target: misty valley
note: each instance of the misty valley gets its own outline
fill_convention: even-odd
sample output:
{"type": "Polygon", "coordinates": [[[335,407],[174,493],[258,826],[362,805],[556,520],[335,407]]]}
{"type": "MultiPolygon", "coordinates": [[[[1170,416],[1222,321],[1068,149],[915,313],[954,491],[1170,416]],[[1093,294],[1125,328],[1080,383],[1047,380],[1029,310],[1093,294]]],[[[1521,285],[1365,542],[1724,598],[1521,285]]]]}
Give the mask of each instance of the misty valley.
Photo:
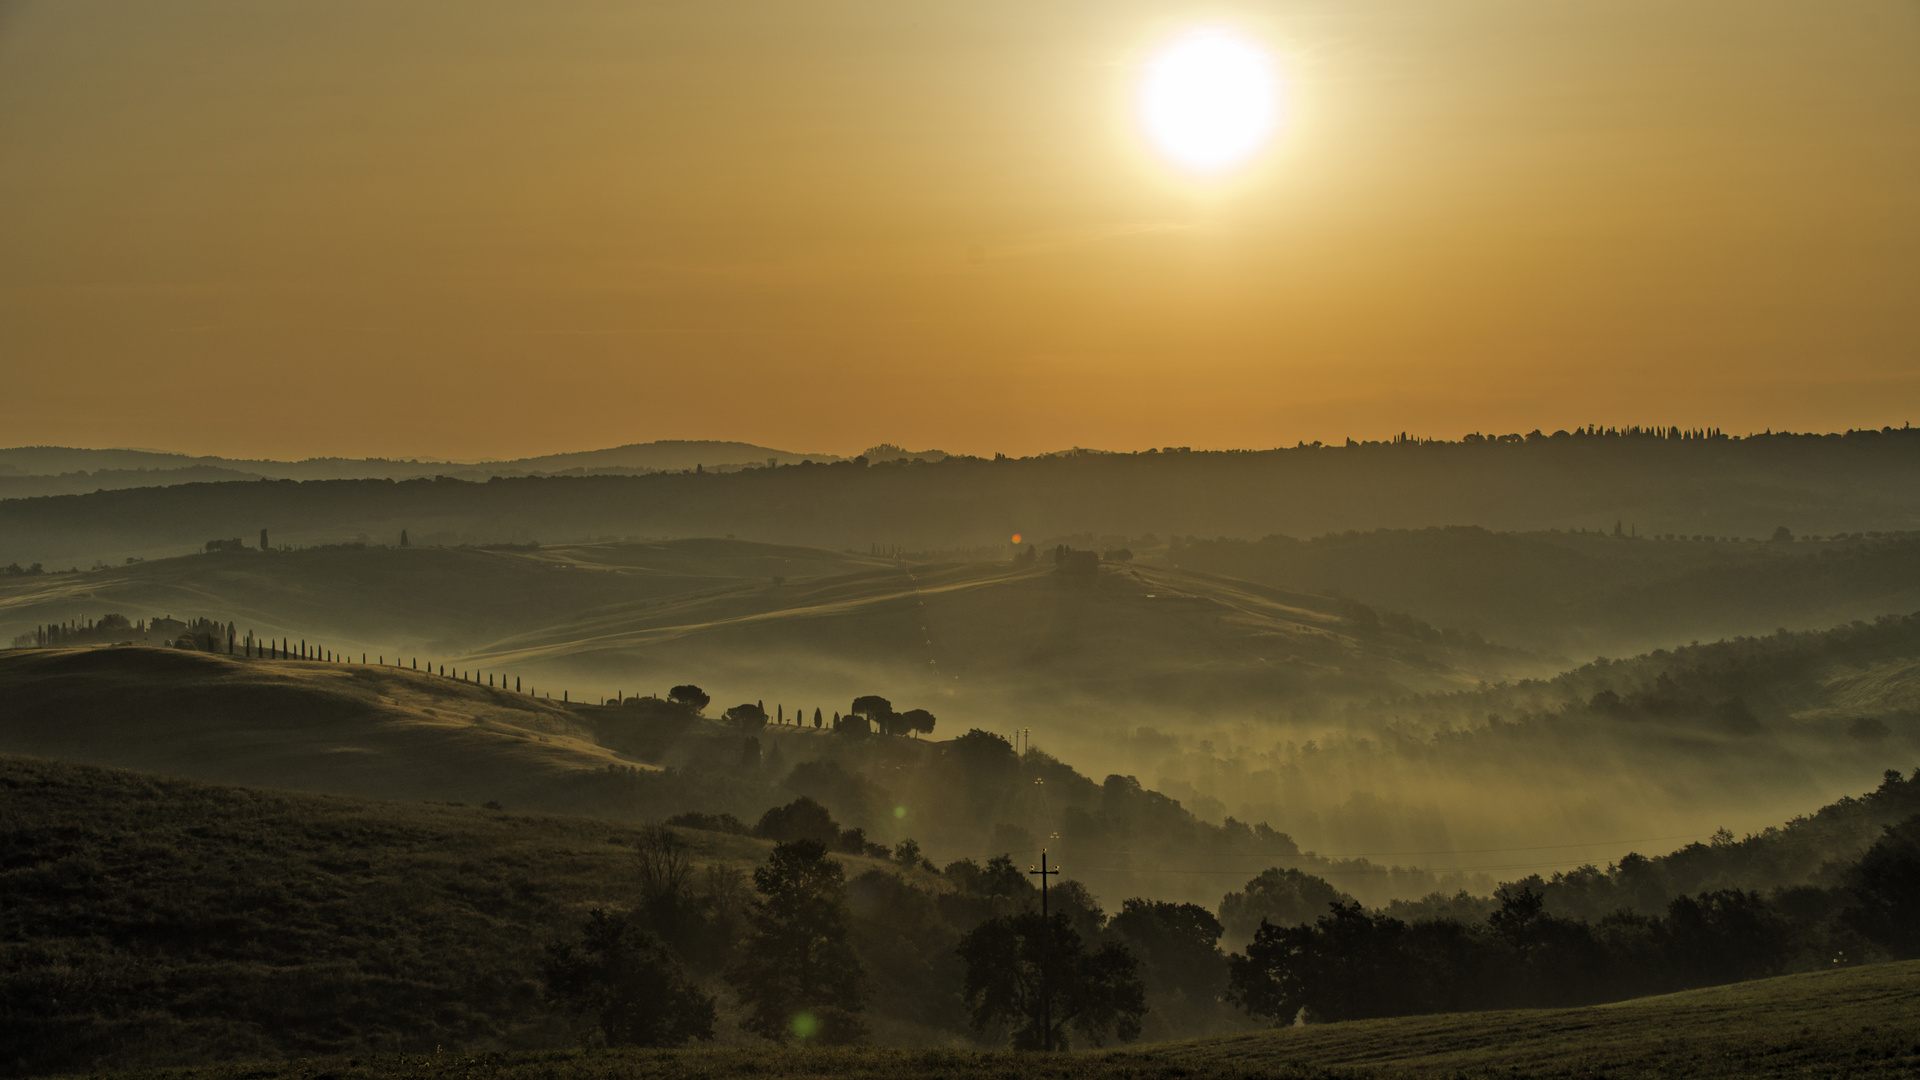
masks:
{"type": "Polygon", "coordinates": [[[0,0],[0,1080],[1920,1080],[1920,148],[1918,0],[1054,0],[0,0]]]}
{"type": "MultiPolygon", "coordinates": [[[[1209,1042],[1323,1030],[1382,1040],[1416,1017],[1457,1017],[1468,1060],[1499,1068],[1491,1019],[1655,1000],[1682,1018],[1707,987],[1754,987],[1756,1009],[1800,1008],[1795,979],[1863,979],[1912,991],[1920,936],[1920,529],[1868,496],[1860,530],[1802,534],[1807,511],[1743,534],[1682,534],[1656,511],[1569,527],[1440,525],[1209,540],[1169,526],[1152,498],[1052,508],[1058,532],[933,547],[894,479],[1009,494],[1101,459],[815,461],[772,454],[762,465],[614,477],[651,502],[668,480],[705,499],[805,499],[826,477],[894,537],[834,549],[748,536],[625,537],[626,503],[580,504],[579,536],[502,534],[402,498],[366,517],[359,477],[272,481],[271,497],[208,510],[262,482],[225,480],[0,502],[0,536],[68,522],[0,570],[0,754],[5,800],[0,1065],[9,1076],[69,1072],[326,1058],[370,1077],[398,1067],[553,1075],[632,1048],[841,1047],[840,1071],[989,1068],[993,1051],[1146,1048],[1075,1068],[1214,1071],[1209,1042]],[[192,550],[132,544],[114,501],[136,494],[151,521],[207,521],[192,550]]],[[[1515,441],[1310,449],[1248,469],[1241,455],[1172,456],[1226,504],[1334,467],[1401,467],[1376,455],[1469,453],[1457,483],[1558,445],[1515,441]]],[[[1636,474],[1650,445],[1690,469],[1694,438],[1593,433],[1581,475],[1636,474]]],[[[1857,490],[1892,484],[1920,462],[1898,431],[1874,441],[1857,490]]],[[[441,478],[421,491],[466,489],[523,507],[574,494],[441,478]]],[[[1259,1052],[1290,1068],[1350,1060],[1299,1035],[1259,1052]]],[[[1828,469],[1837,438],[1786,443],[1795,469],[1828,469]]],[[[1677,1068],[1703,1050],[1691,1044],[1621,1068],[1677,1068]]],[[[1744,1055],[1781,1053],[1785,1031],[1742,1041],[1744,1055]]],[[[712,1059],[720,1070],[789,1068],[752,1056],[712,1059]]],[[[1717,514],[1781,504],[1746,491],[1717,514]]],[[[692,1059],[614,1059],[673,1072],[692,1059]]]]}

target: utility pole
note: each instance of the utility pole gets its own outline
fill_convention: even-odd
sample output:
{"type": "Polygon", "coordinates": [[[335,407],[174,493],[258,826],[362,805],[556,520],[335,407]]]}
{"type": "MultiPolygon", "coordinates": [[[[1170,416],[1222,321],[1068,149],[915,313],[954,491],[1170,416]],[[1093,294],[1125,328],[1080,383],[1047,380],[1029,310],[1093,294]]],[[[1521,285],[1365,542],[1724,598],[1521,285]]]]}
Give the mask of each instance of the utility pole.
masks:
{"type": "Polygon", "coordinates": [[[1041,885],[1043,918],[1041,944],[1041,989],[1044,1050],[1048,1052],[1053,1050],[1050,1008],[1051,1002],[1049,972],[1051,926],[1047,892],[1048,876],[1060,874],[1059,867],[1048,868],[1047,851],[1043,848],[1040,866],[1037,870],[1030,867],[1029,874],[1039,876],[1041,885]]]}

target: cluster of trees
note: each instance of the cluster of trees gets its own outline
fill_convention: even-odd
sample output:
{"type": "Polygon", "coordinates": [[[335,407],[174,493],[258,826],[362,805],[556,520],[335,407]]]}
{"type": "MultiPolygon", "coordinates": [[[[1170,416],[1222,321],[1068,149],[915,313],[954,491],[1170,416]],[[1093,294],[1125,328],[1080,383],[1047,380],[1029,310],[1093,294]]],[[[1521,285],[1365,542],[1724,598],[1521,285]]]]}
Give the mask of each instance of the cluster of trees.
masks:
{"type": "Polygon", "coordinates": [[[1230,997],[1253,1015],[1284,1023],[1501,1008],[1581,1005],[1844,964],[1875,955],[1898,959],[1920,957],[1920,814],[1887,830],[1832,890],[1813,887],[1777,890],[1770,896],[1734,888],[1672,897],[1658,916],[1620,908],[1593,922],[1551,914],[1543,894],[1526,885],[1504,887],[1496,909],[1479,924],[1446,917],[1409,922],[1341,900],[1309,925],[1278,925],[1264,920],[1244,953],[1230,957],[1230,997]]]}
{"type": "Polygon", "coordinates": [[[201,617],[186,621],[164,618],[149,620],[131,620],[121,614],[109,613],[97,619],[83,618],[65,622],[41,625],[12,639],[15,648],[110,644],[148,644],[210,652],[232,652],[237,630],[233,624],[201,617]]]}
{"type": "MultiPolygon", "coordinates": [[[[1506,723],[1588,733],[1618,731],[1625,724],[1656,722],[1663,728],[1693,727],[1719,734],[1754,735],[1763,731],[1780,715],[1802,710],[1815,711],[1818,704],[1842,705],[1838,696],[1821,702],[1827,680],[1822,673],[1839,664],[1850,669],[1920,652],[1920,612],[1912,615],[1884,615],[1823,631],[1790,632],[1786,630],[1650,652],[1630,659],[1599,659],[1546,680],[1532,680],[1418,700],[1419,705],[1475,717],[1512,717],[1506,723]]],[[[1886,722],[1862,724],[1842,713],[1831,722],[1836,734],[1850,727],[1855,738],[1873,739],[1886,722]]],[[[1882,715],[1899,716],[1899,701],[1889,699],[1882,715]]],[[[1858,696],[1845,704],[1861,708],[1858,696]]]]}
{"type": "Polygon", "coordinates": [[[1102,560],[1100,553],[1089,550],[1079,550],[1063,544],[1056,546],[1053,555],[1056,570],[1061,573],[1071,575],[1090,575],[1096,572],[1102,560]]]}
{"type": "Polygon", "coordinates": [[[922,708],[909,709],[903,712],[896,711],[889,700],[878,695],[864,695],[854,699],[846,716],[836,718],[833,731],[850,734],[865,734],[876,730],[883,734],[897,736],[931,734],[935,728],[936,718],[931,712],[922,708]]]}
{"type": "MultiPolygon", "coordinates": [[[[804,794],[788,804],[768,809],[752,829],[752,835],[778,842],[807,841],[821,845],[825,850],[885,859],[893,856],[893,849],[869,840],[863,827],[840,827],[825,805],[804,794]]],[[[918,855],[918,846],[912,839],[901,843],[902,862],[915,866],[914,857],[918,855]]]]}
{"type": "Polygon", "coordinates": [[[863,1040],[865,1003],[884,996],[890,1015],[937,1030],[1003,1039],[1020,1048],[1134,1038],[1155,996],[1188,994],[1218,1010],[1225,969],[1195,974],[1193,957],[1218,954],[1219,925],[1204,908],[1136,900],[1110,920],[1084,886],[1069,880],[1049,888],[1045,915],[1032,877],[1004,855],[982,864],[966,858],[936,869],[911,838],[889,850],[838,824],[819,802],[804,796],[766,812],[751,828],[730,814],[681,814],[645,831],[638,846],[640,888],[630,912],[594,911],[576,938],[550,948],[545,979],[552,997],[593,1022],[598,1037],[612,1043],[676,1045],[713,1036],[714,997],[694,983],[727,984],[741,1005],[741,1026],[775,1041],[826,1044],[863,1040]],[[739,872],[720,865],[696,866],[678,827],[759,836],[776,842],[767,863],[752,875],[752,890],[739,872]],[[883,860],[850,880],[836,854],[883,860]]]}
{"type": "Polygon", "coordinates": [[[673,1046],[714,1038],[715,996],[690,979],[681,965],[724,978],[735,989],[744,1010],[742,1027],[773,1040],[842,1045],[863,1039],[864,972],[848,943],[850,917],[844,868],[815,840],[799,840],[776,845],[767,863],[753,872],[751,896],[739,871],[713,865],[697,875],[687,844],[669,828],[647,829],[638,846],[641,874],[640,905],[627,916],[592,910],[580,939],[550,946],[544,975],[552,998],[593,1018],[601,1038],[611,1045],[673,1046]]]}
{"type": "Polygon", "coordinates": [[[131,620],[119,613],[107,613],[97,619],[85,618],[36,626],[33,630],[15,637],[12,643],[15,648],[110,644],[145,644],[206,652],[268,657],[337,660],[335,653],[307,642],[256,638],[252,631],[241,632],[235,623],[200,617],[184,620],[158,616],[150,620],[131,620]]]}
{"type": "MultiPolygon", "coordinates": [[[[937,1029],[969,1031],[1024,1048],[1228,1030],[1251,1019],[1286,1023],[1481,1009],[1584,1004],[1876,959],[1920,956],[1920,773],[1909,779],[1890,772],[1879,790],[1839,803],[1768,836],[1693,846],[1653,860],[1631,855],[1620,867],[1508,883],[1491,898],[1438,896],[1376,912],[1298,869],[1269,869],[1224,898],[1217,913],[1197,905],[1132,898],[1110,917],[1083,884],[1068,880],[1050,889],[1044,914],[1031,878],[1007,856],[934,867],[911,839],[889,850],[838,824],[824,806],[806,795],[768,811],[751,828],[729,814],[684,814],[668,824],[758,836],[777,843],[751,901],[722,867],[699,877],[665,853],[685,848],[670,828],[652,830],[642,846],[644,893],[622,932],[653,934],[633,955],[671,957],[695,971],[725,977],[747,1008],[747,1028],[780,1041],[844,1041],[862,1038],[861,1002],[884,993],[891,1012],[937,1029]],[[1794,884],[1806,859],[1781,855],[1782,844],[1843,850],[1858,821],[1903,812],[1854,860],[1828,865],[1826,880],[1794,884]],[[1674,890],[1758,860],[1778,874],[1776,887],[1674,890]],[[882,861],[847,882],[835,853],[882,861]],[[1222,939],[1250,930],[1251,944],[1230,955],[1222,939]],[[1597,916],[1568,913],[1578,897],[1597,916]],[[1595,874],[1617,890],[1604,895],[1595,874]]],[[[711,1029],[710,1003],[689,999],[697,1023],[641,1037],[621,1034],[627,1014],[588,994],[576,1007],[612,1018],[601,1024],[606,1039],[685,1041],[711,1029]]],[[[582,940],[629,941],[594,920],[582,940]]],[[[680,985],[667,974],[647,981],[650,994],[680,985]]]]}
{"type": "Polygon", "coordinates": [[[33,630],[13,638],[14,647],[46,647],[87,644],[108,644],[147,639],[148,630],[145,620],[136,622],[116,613],[107,613],[97,620],[86,618],[35,626],[33,630]]]}
{"type": "MultiPolygon", "coordinates": [[[[811,727],[848,735],[879,733],[898,736],[932,734],[937,719],[930,711],[920,708],[897,712],[888,698],[877,695],[863,695],[854,699],[846,715],[834,712],[829,722],[821,708],[814,707],[811,718],[811,727]]],[[[795,709],[790,715],[780,703],[771,715],[765,708],[763,700],[732,706],[723,711],[721,718],[750,732],[771,725],[807,726],[805,709],[795,709]]],[[[685,684],[671,688],[665,704],[697,717],[711,701],[711,697],[697,685],[685,684]]],[[[657,698],[631,698],[621,702],[630,707],[648,708],[657,698]]]]}

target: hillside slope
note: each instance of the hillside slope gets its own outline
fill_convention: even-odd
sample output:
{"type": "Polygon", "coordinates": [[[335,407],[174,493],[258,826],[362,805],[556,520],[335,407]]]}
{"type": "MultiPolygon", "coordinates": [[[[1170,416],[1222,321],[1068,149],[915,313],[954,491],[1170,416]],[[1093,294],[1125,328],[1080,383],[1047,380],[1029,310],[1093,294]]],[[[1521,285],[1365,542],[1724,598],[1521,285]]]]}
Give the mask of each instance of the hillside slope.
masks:
{"type": "MultiPolygon", "coordinates": [[[[565,938],[590,908],[627,909],[641,886],[636,827],[592,818],[524,815],[480,808],[354,799],[221,786],[31,759],[0,757],[0,1046],[0,1075],[323,1053],[401,1052],[568,1041],[566,1024],[548,1011],[537,986],[544,944],[565,938]]],[[[745,872],[766,859],[768,842],[711,832],[679,831],[695,867],[745,872]]],[[[855,875],[880,863],[847,855],[842,861],[855,875]]]]}
{"type": "Polygon", "coordinates": [[[41,447],[0,448],[0,497],[90,492],[96,489],[168,485],[222,479],[412,479],[443,475],[483,481],[492,477],[541,473],[631,472],[757,466],[772,460],[782,463],[840,460],[836,455],[795,453],[738,441],[692,440],[661,440],[600,449],[503,460],[452,462],[435,459],[317,458],[295,461],[198,456],[154,450],[41,447]]]}
{"type": "Polygon", "coordinates": [[[1024,569],[1004,562],[930,565],[739,540],[708,539],[521,548],[339,547],[184,556],[83,573],[0,578],[0,633],[106,614],[207,616],[263,636],[320,639],[341,650],[508,670],[588,700],[696,681],[725,700],[801,701],[833,711],[862,692],[945,699],[957,721],[1001,728],[995,717],[1082,699],[1160,703],[1200,711],[1315,698],[1342,700],[1462,688],[1501,675],[1515,658],[1417,625],[1351,617],[1349,603],[1181,570],[1114,565],[1083,575],[1057,574],[1050,559],[1024,569]]]}
{"type": "MultiPolygon", "coordinates": [[[[1459,1080],[1464,1077],[1558,1076],[1638,1078],[1910,1077],[1920,1075],[1920,961],[1777,978],[1589,1008],[1437,1016],[1340,1023],[1122,1050],[1089,1051],[1047,1060],[1029,1055],[954,1051],[745,1049],[668,1051],[607,1050],[325,1061],[325,1074],[344,1080],[380,1080],[402,1076],[424,1080],[597,1080],[628,1077],[793,1080],[828,1076],[849,1080],[932,1077],[989,1080],[1036,1076],[1058,1080],[1237,1080],[1255,1076],[1289,1080],[1459,1080]]],[[[320,1061],[206,1066],[166,1072],[167,1080],[292,1080],[313,1075],[320,1061]]]]}
{"type": "Polygon", "coordinates": [[[504,639],[471,654],[482,664],[618,667],[658,681],[677,671],[737,670],[766,680],[790,670],[866,670],[895,688],[956,699],[975,692],[1036,708],[1082,697],[1145,702],[1204,710],[1317,696],[1352,698],[1472,685],[1511,658],[1459,642],[1453,647],[1349,617],[1341,601],[1172,569],[1110,565],[1082,575],[995,563],[894,565],[777,586],[745,586],[606,605],[587,617],[504,639]]]}
{"type": "Polygon", "coordinates": [[[160,559],[77,574],[0,577],[0,631],[12,636],[36,625],[118,612],[134,619],[160,614],[219,617],[265,636],[330,637],[360,652],[426,651],[442,658],[536,626],[579,617],[600,607],[771,582],[775,576],[796,580],[843,574],[883,565],[878,559],[810,549],[718,539],[621,542],[526,548],[331,546],[289,551],[241,551],[160,559]]]}
{"type": "Polygon", "coordinates": [[[574,804],[580,777],[617,765],[646,769],[597,745],[587,727],[556,702],[389,667],[236,658],[170,649],[120,648],[0,651],[0,751],[190,776],[205,780],[380,797],[504,802],[559,808],[574,804]]]}
{"type": "Polygon", "coordinates": [[[1141,1056],[1203,1069],[1251,1068],[1279,1064],[1308,1069],[1372,1065],[1387,1075],[1428,1075],[1461,1070],[1542,1075],[1570,1072],[1632,1076],[1718,1075],[1775,1076],[1852,1072],[1858,1075],[1909,1075],[1920,1071],[1920,962],[1912,961],[1766,979],[1585,1008],[1411,1017],[1290,1028],[1155,1047],[1141,1056]]]}
{"type": "Polygon", "coordinates": [[[1335,594],[1540,651],[1575,657],[1629,654],[1696,640],[1769,633],[1780,627],[1812,629],[1920,608],[1920,536],[1874,534],[1784,542],[1700,536],[1616,537],[1603,531],[1503,533],[1461,526],[1326,535],[1304,540],[1274,535],[1258,541],[1202,540],[1178,543],[1157,555],[1171,564],[1306,592],[1335,594]]]}
{"type": "Polygon", "coordinates": [[[263,527],[281,542],[305,544],[445,534],[453,542],[562,542],[609,536],[738,536],[757,540],[865,550],[875,543],[925,552],[1002,546],[1015,534],[1036,538],[1311,535],[1349,530],[1475,523],[1491,529],[1610,528],[1618,521],[1645,534],[1674,533],[1766,537],[1783,524],[1797,533],[1910,529],[1920,526],[1910,495],[1920,478],[1920,431],[1886,430],[1823,436],[1771,435],[1735,440],[1592,435],[1449,443],[1409,442],[1242,452],[1084,454],[1001,460],[953,457],[929,463],[815,463],[737,471],[626,476],[520,477],[471,484],[457,479],[283,481],[186,485],[0,501],[0,561],[67,566],[192,550],[213,537],[253,537],[263,527]]]}

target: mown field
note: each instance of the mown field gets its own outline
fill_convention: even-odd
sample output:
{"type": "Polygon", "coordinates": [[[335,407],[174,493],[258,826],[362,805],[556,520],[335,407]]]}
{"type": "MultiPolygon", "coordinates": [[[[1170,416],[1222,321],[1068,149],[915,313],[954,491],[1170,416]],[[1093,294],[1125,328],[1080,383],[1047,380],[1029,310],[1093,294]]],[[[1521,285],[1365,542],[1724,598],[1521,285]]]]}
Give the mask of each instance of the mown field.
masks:
{"type": "Polygon", "coordinates": [[[598,1080],[621,1077],[790,1080],[924,1077],[1039,1080],[1087,1080],[1366,1077],[1418,1080],[1481,1076],[1596,1077],[1900,1077],[1920,1075],[1920,961],[1770,979],[1590,1008],[1417,1017],[1331,1024],[1136,1048],[1097,1050],[1056,1057],[956,1051],[730,1049],[677,1051],[591,1050],[466,1055],[438,1054],[254,1063],[127,1073],[123,1076],[172,1080],[371,1080],[392,1077],[475,1080],[598,1080]]]}

